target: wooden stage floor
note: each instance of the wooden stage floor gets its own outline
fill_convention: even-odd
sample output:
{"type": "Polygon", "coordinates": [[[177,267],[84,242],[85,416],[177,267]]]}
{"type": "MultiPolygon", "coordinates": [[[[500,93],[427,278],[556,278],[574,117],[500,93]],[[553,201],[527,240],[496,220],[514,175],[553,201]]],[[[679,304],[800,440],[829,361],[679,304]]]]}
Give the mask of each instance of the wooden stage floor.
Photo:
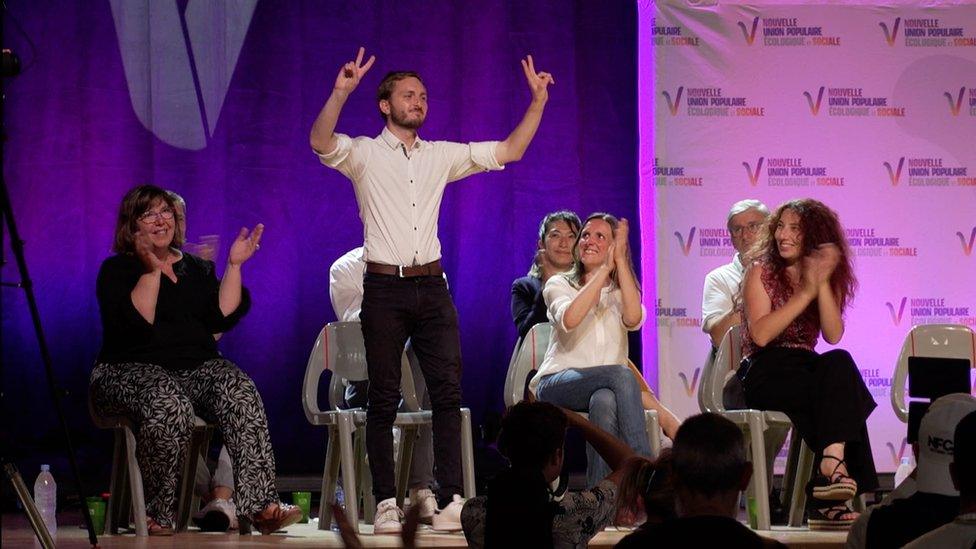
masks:
{"type": "MultiPolygon", "coordinates": [[[[193,530],[170,537],[137,538],[133,535],[99,536],[99,548],[182,548],[186,547],[215,548],[228,548],[270,546],[336,548],[344,547],[337,533],[330,531],[321,531],[313,524],[297,524],[280,533],[271,536],[203,533],[193,530]]],[[[842,547],[846,538],[846,532],[811,532],[805,529],[777,528],[773,530],[759,533],[779,540],[792,548],[812,548],[821,549],[842,547]]],[[[2,518],[2,545],[4,549],[39,547],[32,530],[23,514],[4,514],[2,518]]],[[[79,513],[59,513],[59,527],[56,540],[58,548],[82,549],[89,546],[86,531],[79,527],[81,520],[79,513]]],[[[419,532],[418,547],[454,548],[467,548],[463,535],[436,533],[428,529],[419,532]]],[[[363,526],[361,538],[364,547],[379,548],[391,548],[400,547],[398,538],[393,536],[374,536],[370,534],[371,526],[363,526]]],[[[629,532],[609,529],[596,536],[590,543],[590,548],[610,548],[629,532]]]]}

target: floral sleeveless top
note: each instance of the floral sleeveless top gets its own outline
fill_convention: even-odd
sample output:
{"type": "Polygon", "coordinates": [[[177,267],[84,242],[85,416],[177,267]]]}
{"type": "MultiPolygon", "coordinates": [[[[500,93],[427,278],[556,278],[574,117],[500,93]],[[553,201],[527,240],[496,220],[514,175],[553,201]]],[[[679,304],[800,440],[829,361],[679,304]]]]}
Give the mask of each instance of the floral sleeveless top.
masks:
{"type": "MultiPolygon", "coordinates": [[[[801,315],[796,318],[773,340],[767,344],[766,348],[775,347],[802,348],[813,351],[817,342],[820,328],[819,312],[815,300],[801,315]]],[[[775,311],[784,306],[794,294],[794,289],[788,285],[784,286],[777,278],[767,263],[754,263],[753,268],[762,268],[761,275],[762,284],[771,301],[771,310],[775,311]]],[[[744,304],[740,303],[739,307],[742,314],[743,322],[741,327],[742,341],[742,356],[747,357],[761,349],[752,340],[749,329],[749,323],[744,311],[744,304]]]]}

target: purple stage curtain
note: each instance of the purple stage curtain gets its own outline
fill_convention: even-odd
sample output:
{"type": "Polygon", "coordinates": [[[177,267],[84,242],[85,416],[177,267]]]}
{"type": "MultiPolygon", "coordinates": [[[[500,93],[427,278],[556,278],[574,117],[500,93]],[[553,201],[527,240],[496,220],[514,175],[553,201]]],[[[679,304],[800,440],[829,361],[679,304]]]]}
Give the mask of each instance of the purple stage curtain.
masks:
{"type": "MultiPolygon", "coordinates": [[[[252,376],[265,399],[280,474],[321,472],[325,433],[307,424],[301,409],[300,389],[308,353],[321,326],[335,319],[327,296],[328,268],[334,259],[363,241],[352,185],[340,174],[321,165],[307,144],[310,126],[330,91],[339,67],[363,44],[378,60],[345,108],[337,130],[353,135],[377,135],[382,128],[375,101],[376,84],[388,70],[417,70],[423,75],[431,102],[423,138],[465,141],[505,138],[519,121],[530,98],[518,59],[532,53],[538,68],[556,76],[541,128],[523,160],[499,172],[477,175],[447,187],[439,221],[443,258],[459,313],[464,364],[463,399],[479,419],[489,410],[501,411],[505,371],[516,337],[509,310],[511,281],[529,270],[539,219],[551,210],[606,211],[632,219],[632,242],[637,242],[636,4],[622,1],[451,2],[230,1],[162,0],[69,1],[12,0],[4,17],[4,46],[15,49],[27,67],[20,77],[4,80],[6,135],[3,165],[58,378],[83,462],[108,467],[109,439],[92,428],[86,410],[87,378],[100,346],[101,332],[94,286],[99,264],[109,255],[118,203],[128,188],[147,182],[180,192],[188,202],[188,240],[219,234],[218,272],[222,272],[230,242],[240,226],[267,225],[261,251],[243,269],[255,305],[242,323],[219,342],[223,353],[252,376]]],[[[63,455],[24,298],[17,290],[3,289],[3,348],[4,428],[28,473],[41,460],[57,461],[63,455]]],[[[10,261],[1,274],[6,283],[18,278],[10,261]]]]}

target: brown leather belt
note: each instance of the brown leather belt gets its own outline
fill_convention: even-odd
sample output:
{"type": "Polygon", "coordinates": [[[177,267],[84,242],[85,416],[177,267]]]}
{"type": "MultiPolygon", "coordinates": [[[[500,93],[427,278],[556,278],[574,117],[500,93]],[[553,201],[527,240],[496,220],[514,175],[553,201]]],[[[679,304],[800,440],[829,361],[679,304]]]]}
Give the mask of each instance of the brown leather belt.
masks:
{"type": "Polygon", "coordinates": [[[442,276],[444,272],[440,260],[437,260],[423,265],[411,266],[401,266],[391,265],[369,262],[366,263],[366,273],[396,276],[403,278],[426,276],[442,276]]]}

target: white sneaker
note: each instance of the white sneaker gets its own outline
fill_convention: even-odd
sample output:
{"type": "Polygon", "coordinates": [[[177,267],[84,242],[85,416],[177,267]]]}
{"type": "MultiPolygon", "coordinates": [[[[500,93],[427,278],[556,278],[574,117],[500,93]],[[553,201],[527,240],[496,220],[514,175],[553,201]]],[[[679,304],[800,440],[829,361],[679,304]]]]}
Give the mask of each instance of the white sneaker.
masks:
{"type": "Polygon", "coordinates": [[[432,523],[432,519],[437,509],[437,504],[435,494],[429,489],[411,489],[409,493],[409,502],[408,509],[416,505],[420,505],[420,522],[428,525],[432,523]]]}
{"type": "Polygon", "coordinates": [[[432,517],[432,529],[436,531],[445,531],[454,532],[462,530],[461,520],[461,513],[465,500],[459,495],[455,494],[452,501],[442,509],[437,510],[432,517]]]}
{"type": "Polygon", "coordinates": [[[401,521],[403,517],[403,512],[396,504],[396,498],[389,498],[380,502],[377,506],[374,522],[374,534],[399,534],[401,531],[401,521]]]}
{"type": "Polygon", "coordinates": [[[237,516],[236,507],[232,500],[228,500],[217,498],[207,503],[201,510],[193,515],[192,520],[202,531],[213,532],[224,532],[228,530],[237,530],[239,527],[237,516]]]}

